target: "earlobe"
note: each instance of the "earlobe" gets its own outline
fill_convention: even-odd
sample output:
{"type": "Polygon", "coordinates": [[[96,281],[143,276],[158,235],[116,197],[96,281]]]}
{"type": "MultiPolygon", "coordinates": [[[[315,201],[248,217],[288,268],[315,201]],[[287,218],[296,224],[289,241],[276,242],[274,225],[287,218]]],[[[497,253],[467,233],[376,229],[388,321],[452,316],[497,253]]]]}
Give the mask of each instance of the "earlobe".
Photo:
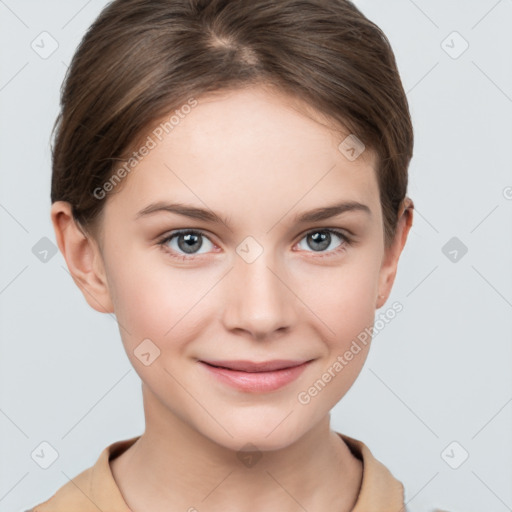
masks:
{"type": "Polygon", "coordinates": [[[51,218],[58,246],[66,262],[71,275],[75,283],[80,289],[89,305],[98,312],[107,313],[115,312],[113,306],[104,268],[103,258],[95,240],[84,233],[73,217],[70,203],[63,201],[55,201],[51,207],[51,218]]]}
{"type": "Polygon", "coordinates": [[[414,205],[411,199],[406,197],[403,202],[399,212],[397,226],[393,242],[390,247],[385,249],[380,271],[379,280],[378,296],[376,302],[376,309],[382,307],[386,299],[390,294],[396,275],[399,258],[406,243],[409,231],[412,226],[414,205]]]}

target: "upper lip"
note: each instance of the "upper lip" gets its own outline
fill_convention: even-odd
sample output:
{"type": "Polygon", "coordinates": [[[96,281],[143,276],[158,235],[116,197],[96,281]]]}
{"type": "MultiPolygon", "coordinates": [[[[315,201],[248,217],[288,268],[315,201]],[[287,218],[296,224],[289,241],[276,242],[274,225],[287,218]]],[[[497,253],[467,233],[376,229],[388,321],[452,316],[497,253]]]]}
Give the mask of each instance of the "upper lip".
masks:
{"type": "Polygon", "coordinates": [[[220,361],[216,360],[203,360],[202,362],[209,365],[228,369],[237,371],[254,372],[263,372],[274,371],[299,366],[310,361],[306,360],[275,360],[258,362],[239,360],[224,360],[220,361]]]}

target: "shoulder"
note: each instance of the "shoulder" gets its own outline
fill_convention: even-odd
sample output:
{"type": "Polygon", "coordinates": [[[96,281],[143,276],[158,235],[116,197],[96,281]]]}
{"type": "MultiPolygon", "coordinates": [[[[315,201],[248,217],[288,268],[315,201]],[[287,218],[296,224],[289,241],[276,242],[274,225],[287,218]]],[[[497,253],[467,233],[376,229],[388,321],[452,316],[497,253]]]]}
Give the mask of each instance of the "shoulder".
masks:
{"type": "Polygon", "coordinates": [[[83,471],[60,488],[48,499],[24,512],[95,512],[101,511],[130,512],[113,477],[109,461],[122,453],[132,445],[140,436],[115,442],[104,448],[94,465],[83,471]]]}
{"type": "Polygon", "coordinates": [[[363,467],[363,471],[362,480],[358,497],[353,512],[366,512],[370,510],[373,512],[384,512],[388,510],[404,510],[404,486],[391,472],[384,464],[374,457],[372,453],[365,443],[359,440],[344,434],[338,433],[349,448],[354,456],[362,461],[363,467]]]}
{"type": "Polygon", "coordinates": [[[79,511],[93,509],[97,510],[88,497],[90,493],[93,467],[83,471],[56,491],[49,499],[34,506],[26,512],[60,512],[66,510],[79,511]]]}
{"type": "MultiPolygon", "coordinates": [[[[373,512],[388,511],[390,506],[395,510],[400,510],[404,512],[414,512],[414,509],[409,508],[405,502],[405,498],[406,494],[404,486],[383,463],[376,458],[366,444],[359,440],[343,434],[338,433],[346,443],[352,452],[354,456],[360,458],[363,463],[363,478],[359,496],[355,506],[352,512],[366,512],[370,510],[373,512]]],[[[432,508],[429,512],[451,512],[444,509],[432,508]]]]}

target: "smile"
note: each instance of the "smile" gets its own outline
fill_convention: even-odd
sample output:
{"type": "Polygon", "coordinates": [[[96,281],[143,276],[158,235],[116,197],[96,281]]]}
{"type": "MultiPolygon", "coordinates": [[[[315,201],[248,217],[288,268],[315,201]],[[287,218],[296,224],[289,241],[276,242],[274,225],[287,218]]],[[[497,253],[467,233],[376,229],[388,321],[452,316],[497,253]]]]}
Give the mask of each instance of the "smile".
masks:
{"type": "Polygon", "coordinates": [[[283,387],[298,378],[312,360],[306,361],[298,361],[277,360],[258,363],[249,361],[199,361],[201,365],[215,378],[221,382],[242,391],[257,393],[274,391],[283,387]]]}

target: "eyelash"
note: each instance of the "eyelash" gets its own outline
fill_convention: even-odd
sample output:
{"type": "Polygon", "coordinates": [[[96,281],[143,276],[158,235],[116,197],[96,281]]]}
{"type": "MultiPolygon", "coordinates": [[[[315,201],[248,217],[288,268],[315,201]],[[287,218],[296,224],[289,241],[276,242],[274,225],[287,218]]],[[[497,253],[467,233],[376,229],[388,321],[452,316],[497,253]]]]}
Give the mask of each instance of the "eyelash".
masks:
{"type": "MultiPolygon", "coordinates": [[[[194,255],[174,254],[174,251],[164,245],[175,237],[181,234],[191,234],[203,236],[209,239],[207,235],[200,230],[192,229],[183,229],[181,230],[177,230],[165,235],[162,239],[160,239],[157,243],[165,252],[166,254],[175,259],[178,259],[182,261],[193,260],[204,255],[194,255]]],[[[339,237],[343,242],[336,248],[330,251],[324,252],[320,252],[314,257],[317,258],[330,257],[338,254],[346,250],[348,246],[352,245],[352,239],[342,232],[336,229],[330,228],[323,228],[319,229],[314,229],[307,232],[303,235],[299,242],[309,235],[315,233],[323,232],[333,234],[339,237]]],[[[308,252],[315,252],[313,251],[305,251],[308,252]]]]}

